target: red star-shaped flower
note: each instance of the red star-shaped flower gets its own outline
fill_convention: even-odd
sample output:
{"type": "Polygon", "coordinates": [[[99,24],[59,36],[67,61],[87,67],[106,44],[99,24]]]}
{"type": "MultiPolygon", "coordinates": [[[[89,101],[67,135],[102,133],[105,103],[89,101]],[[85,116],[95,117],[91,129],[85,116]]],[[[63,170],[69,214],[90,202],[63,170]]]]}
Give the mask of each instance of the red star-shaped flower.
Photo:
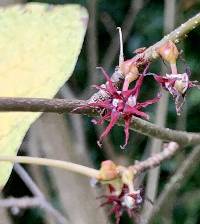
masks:
{"type": "Polygon", "coordinates": [[[103,198],[107,199],[101,205],[101,206],[110,205],[111,207],[110,215],[113,214],[115,215],[116,220],[116,224],[119,224],[120,219],[124,211],[126,211],[128,214],[130,218],[135,218],[138,212],[138,210],[141,206],[143,203],[143,197],[142,192],[141,190],[137,190],[133,192],[130,193],[129,190],[128,186],[124,184],[120,193],[121,194],[118,194],[114,187],[110,184],[108,185],[109,189],[109,194],[101,196],[101,197],[98,198],[103,198]]]}
{"type": "Polygon", "coordinates": [[[107,83],[105,87],[99,86],[94,86],[99,89],[106,91],[109,95],[109,99],[102,101],[89,103],[89,106],[97,107],[101,109],[105,109],[105,114],[98,120],[93,119],[93,123],[100,125],[106,120],[110,120],[109,124],[101,135],[97,145],[101,146],[102,141],[108,134],[121,116],[124,120],[125,124],[124,130],[125,132],[125,144],[120,147],[124,149],[128,142],[129,136],[129,128],[132,120],[132,116],[136,116],[144,118],[149,120],[149,116],[145,112],[141,111],[141,109],[155,103],[160,99],[160,95],[155,98],[141,103],[137,101],[138,96],[142,85],[145,74],[140,75],[136,82],[135,87],[131,89],[124,91],[119,91],[112,82],[110,78],[104,70],[103,68],[100,68],[106,79],[107,83]]]}
{"type": "Polygon", "coordinates": [[[195,87],[200,88],[200,83],[199,85],[198,81],[190,81],[189,79],[190,75],[189,72],[184,72],[186,73],[178,74],[166,74],[166,76],[154,75],[155,80],[166,90],[169,91],[175,100],[176,110],[178,115],[180,115],[181,110],[185,100],[185,97],[187,90],[193,87],[195,87]]]}

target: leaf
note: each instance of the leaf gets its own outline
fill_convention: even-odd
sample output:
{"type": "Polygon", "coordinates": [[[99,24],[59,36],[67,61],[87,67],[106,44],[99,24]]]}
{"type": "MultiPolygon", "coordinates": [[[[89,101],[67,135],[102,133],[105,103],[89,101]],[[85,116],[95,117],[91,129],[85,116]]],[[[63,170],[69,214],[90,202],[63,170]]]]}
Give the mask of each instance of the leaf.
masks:
{"type": "MultiPolygon", "coordinates": [[[[51,6],[46,4],[36,3],[32,3],[24,5],[20,5],[0,9],[0,97],[35,97],[52,98],[60,88],[72,74],[75,65],[82,45],[86,29],[88,16],[85,9],[78,5],[73,5],[51,6]]],[[[0,113],[0,155],[16,155],[25,134],[30,126],[42,113],[13,112],[7,113],[0,113]]],[[[3,188],[9,177],[13,165],[2,161],[0,164],[0,188],[3,188]]]]}

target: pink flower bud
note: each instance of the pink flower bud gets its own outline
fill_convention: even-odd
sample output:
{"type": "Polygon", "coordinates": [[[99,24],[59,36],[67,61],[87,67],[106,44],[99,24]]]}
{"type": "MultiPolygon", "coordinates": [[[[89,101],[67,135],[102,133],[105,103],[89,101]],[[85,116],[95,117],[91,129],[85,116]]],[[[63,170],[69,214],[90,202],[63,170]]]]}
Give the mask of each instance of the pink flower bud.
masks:
{"type": "Polygon", "coordinates": [[[178,50],[175,44],[171,41],[167,41],[167,42],[157,49],[157,52],[163,59],[171,64],[175,64],[179,54],[178,50]]]}
{"type": "Polygon", "coordinates": [[[100,176],[101,180],[110,180],[114,179],[118,176],[118,172],[117,167],[114,162],[113,162],[110,160],[105,160],[107,161],[103,161],[101,164],[100,172],[100,176]]]}

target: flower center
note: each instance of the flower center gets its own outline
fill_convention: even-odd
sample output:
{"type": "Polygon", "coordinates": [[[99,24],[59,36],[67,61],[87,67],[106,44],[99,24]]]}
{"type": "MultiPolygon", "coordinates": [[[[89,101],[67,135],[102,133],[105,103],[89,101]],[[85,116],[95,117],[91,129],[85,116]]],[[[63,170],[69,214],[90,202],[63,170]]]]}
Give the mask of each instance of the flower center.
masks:
{"type": "Polygon", "coordinates": [[[112,104],[114,107],[117,107],[119,102],[119,99],[113,99],[112,104]]]}
{"type": "Polygon", "coordinates": [[[131,196],[127,195],[126,194],[123,198],[122,204],[125,208],[126,207],[130,209],[134,208],[135,203],[133,198],[131,196]]]}
{"type": "Polygon", "coordinates": [[[134,96],[130,96],[128,99],[127,104],[132,107],[136,105],[136,97],[134,96]]]}

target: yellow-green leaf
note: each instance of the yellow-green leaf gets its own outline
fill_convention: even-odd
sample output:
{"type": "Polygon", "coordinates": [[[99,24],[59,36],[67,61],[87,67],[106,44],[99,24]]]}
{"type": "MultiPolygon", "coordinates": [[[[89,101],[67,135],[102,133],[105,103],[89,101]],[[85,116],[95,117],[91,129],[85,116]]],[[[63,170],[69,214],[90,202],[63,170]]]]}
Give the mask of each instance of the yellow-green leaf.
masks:
{"type": "MultiPolygon", "coordinates": [[[[52,98],[60,88],[72,74],[75,65],[81,48],[85,33],[87,24],[87,13],[85,9],[78,5],[73,5],[51,6],[46,4],[34,3],[29,4],[19,5],[0,9],[0,97],[35,97],[52,98]]],[[[25,134],[30,126],[38,117],[42,113],[13,112],[8,113],[0,113],[0,155],[16,155],[25,134]]],[[[0,189],[4,186],[11,172],[12,165],[5,162],[0,162],[0,189]]]]}

